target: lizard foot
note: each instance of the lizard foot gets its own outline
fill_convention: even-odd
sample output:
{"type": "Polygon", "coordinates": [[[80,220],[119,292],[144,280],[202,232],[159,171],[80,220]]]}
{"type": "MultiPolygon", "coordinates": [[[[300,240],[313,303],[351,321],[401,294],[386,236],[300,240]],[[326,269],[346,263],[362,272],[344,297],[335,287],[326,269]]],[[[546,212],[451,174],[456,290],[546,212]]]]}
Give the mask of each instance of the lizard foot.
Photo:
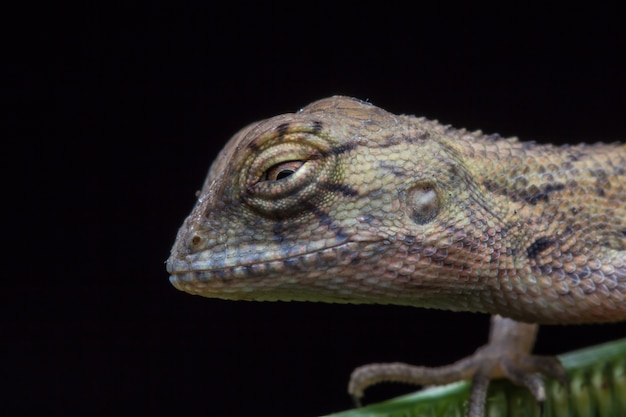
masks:
{"type": "Polygon", "coordinates": [[[472,386],[466,416],[471,417],[484,417],[488,387],[491,379],[506,378],[519,385],[527,387],[540,404],[546,399],[545,385],[541,375],[548,376],[566,385],[567,373],[556,357],[530,355],[530,352],[534,344],[538,325],[522,323],[498,316],[493,315],[489,343],[477,350],[474,354],[451,365],[434,368],[414,366],[402,363],[370,364],[355,369],[351,375],[348,390],[359,406],[365,388],[381,382],[400,382],[419,385],[439,385],[464,380],[472,380],[472,386]]]}

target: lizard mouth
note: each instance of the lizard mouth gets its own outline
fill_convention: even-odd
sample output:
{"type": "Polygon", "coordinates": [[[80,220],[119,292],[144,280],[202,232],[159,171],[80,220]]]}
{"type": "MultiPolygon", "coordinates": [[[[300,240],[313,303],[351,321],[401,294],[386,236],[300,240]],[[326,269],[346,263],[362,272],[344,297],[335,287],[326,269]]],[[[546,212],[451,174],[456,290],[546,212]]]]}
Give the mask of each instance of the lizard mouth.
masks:
{"type": "MultiPolygon", "coordinates": [[[[242,262],[243,256],[235,254],[218,256],[212,253],[210,258],[205,252],[183,256],[174,254],[168,259],[166,268],[170,275],[169,279],[172,285],[179,290],[193,294],[217,298],[234,299],[257,299],[249,293],[279,282],[283,285],[295,284],[302,280],[302,271],[319,271],[319,265],[323,264],[326,271],[330,268],[352,264],[359,252],[354,249],[355,242],[342,242],[334,245],[306,251],[272,251],[260,253],[255,256],[247,255],[246,260],[242,262]],[[281,277],[273,280],[267,278],[281,277]]],[[[306,276],[313,278],[313,273],[306,276]]]]}

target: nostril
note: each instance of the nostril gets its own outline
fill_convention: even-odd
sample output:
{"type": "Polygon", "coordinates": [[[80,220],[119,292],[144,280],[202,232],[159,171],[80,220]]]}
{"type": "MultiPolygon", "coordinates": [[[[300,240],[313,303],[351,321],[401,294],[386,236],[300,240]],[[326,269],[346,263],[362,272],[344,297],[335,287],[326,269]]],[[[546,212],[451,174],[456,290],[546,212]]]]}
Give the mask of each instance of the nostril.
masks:
{"type": "Polygon", "coordinates": [[[197,234],[191,235],[188,241],[188,249],[192,252],[196,252],[202,249],[205,241],[204,238],[197,234]]]}

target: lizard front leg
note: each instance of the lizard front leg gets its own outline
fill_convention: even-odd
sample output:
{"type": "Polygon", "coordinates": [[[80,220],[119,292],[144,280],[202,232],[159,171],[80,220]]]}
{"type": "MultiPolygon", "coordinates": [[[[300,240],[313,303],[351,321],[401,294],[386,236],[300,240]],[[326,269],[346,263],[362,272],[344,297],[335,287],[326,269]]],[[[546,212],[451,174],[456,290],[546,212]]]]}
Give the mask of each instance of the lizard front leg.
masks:
{"type": "Polygon", "coordinates": [[[358,405],[367,387],[382,382],[399,382],[420,385],[439,385],[464,380],[472,380],[472,386],[466,416],[471,417],[484,417],[488,387],[491,379],[506,378],[519,385],[527,387],[540,404],[546,399],[545,387],[542,375],[553,378],[564,384],[567,382],[567,373],[556,357],[538,356],[530,354],[535,342],[538,325],[519,322],[497,315],[492,316],[489,342],[473,354],[450,365],[441,367],[422,367],[399,363],[370,364],[355,369],[351,375],[348,390],[358,405]]]}

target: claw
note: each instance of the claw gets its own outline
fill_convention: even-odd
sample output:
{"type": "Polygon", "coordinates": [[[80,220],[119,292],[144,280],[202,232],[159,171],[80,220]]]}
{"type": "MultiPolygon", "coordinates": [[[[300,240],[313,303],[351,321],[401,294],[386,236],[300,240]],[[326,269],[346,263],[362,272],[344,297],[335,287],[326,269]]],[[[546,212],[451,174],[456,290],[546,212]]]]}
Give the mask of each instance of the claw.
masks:
{"type": "Polygon", "coordinates": [[[485,413],[485,406],[489,384],[492,379],[505,377],[516,384],[527,388],[541,406],[546,399],[546,390],[542,375],[552,378],[567,386],[568,378],[566,372],[556,357],[535,356],[530,353],[536,336],[537,326],[518,322],[494,315],[489,343],[485,346],[477,350],[474,354],[451,365],[437,368],[419,367],[401,363],[373,364],[359,367],[352,373],[348,389],[358,407],[364,391],[369,386],[382,382],[400,382],[418,385],[439,385],[464,380],[471,380],[472,384],[466,417],[483,417],[485,413]]]}

